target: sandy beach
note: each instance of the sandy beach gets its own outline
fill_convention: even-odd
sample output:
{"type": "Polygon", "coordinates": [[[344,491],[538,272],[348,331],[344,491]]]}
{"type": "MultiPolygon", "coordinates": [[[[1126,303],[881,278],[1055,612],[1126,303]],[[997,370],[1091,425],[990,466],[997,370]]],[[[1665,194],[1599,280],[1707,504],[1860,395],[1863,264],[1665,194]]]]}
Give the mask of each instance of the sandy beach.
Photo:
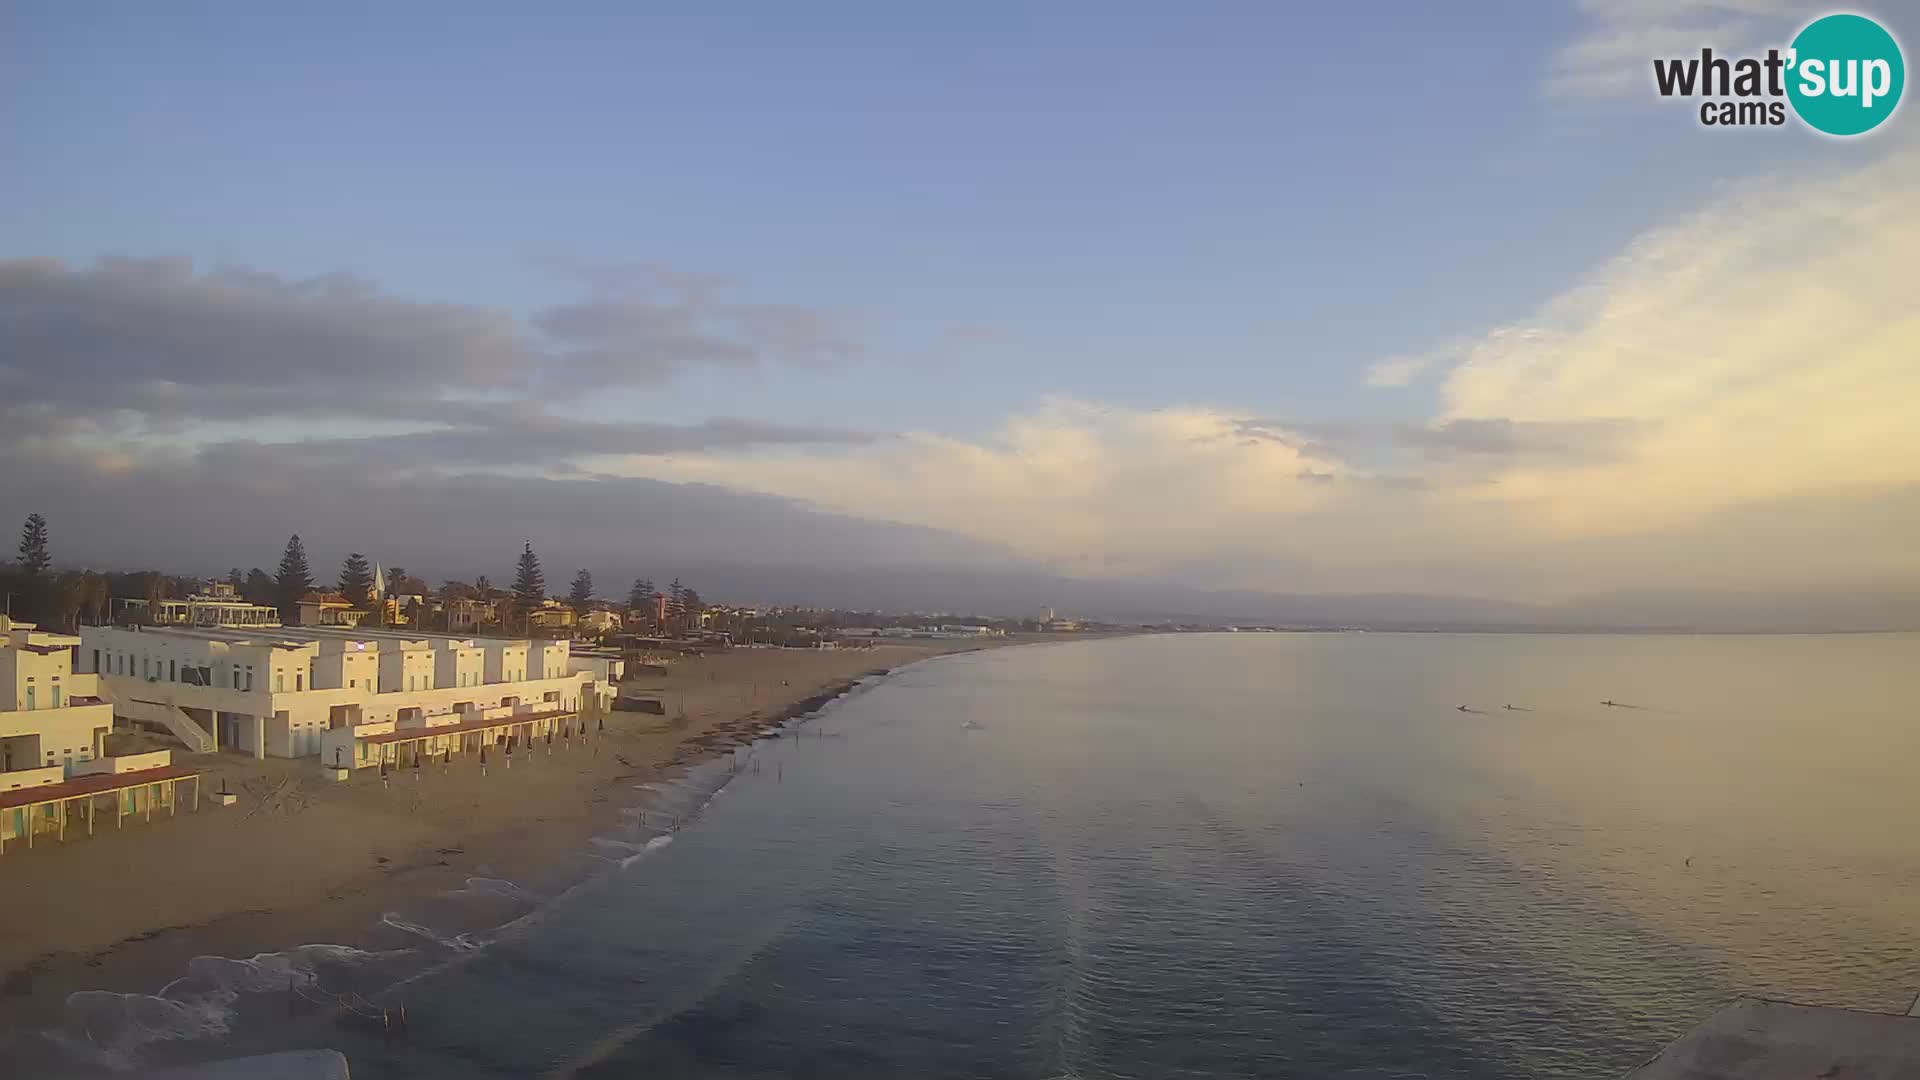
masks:
{"type": "Polygon", "coordinates": [[[315,761],[176,753],[175,761],[204,769],[207,793],[226,787],[240,797],[232,808],[203,799],[200,810],[27,851],[8,848],[0,867],[0,1000],[12,1025],[58,1023],[68,994],[86,988],[151,994],[179,975],[195,955],[245,957],[305,943],[355,941],[397,905],[448,891],[476,874],[525,882],[584,848],[595,831],[615,818],[633,786],[696,760],[730,752],[791,710],[868,673],[981,645],[974,641],[928,641],[853,650],[739,650],[674,660],[665,675],[638,675],[627,685],[658,693],[667,714],[611,713],[603,737],[522,758],[514,769],[495,759],[484,776],[473,758],[398,773],[384,784],[376,770],[361,769],[345,784],[331,781],[315,761]]]}

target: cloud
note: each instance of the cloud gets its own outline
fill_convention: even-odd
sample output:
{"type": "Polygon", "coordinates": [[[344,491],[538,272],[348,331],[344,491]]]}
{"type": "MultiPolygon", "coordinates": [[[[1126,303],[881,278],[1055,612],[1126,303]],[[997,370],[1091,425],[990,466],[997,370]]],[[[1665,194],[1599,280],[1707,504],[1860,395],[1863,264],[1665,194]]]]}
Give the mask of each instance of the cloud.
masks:
{"type": "Polygon", "coordinates": [[[39,461],[31,468],[0,469],[0,505],[42,511],[53,524],[55,557],[62,566],[154,567],[177,573],[215,573],[230,565],[272,567],[289,533],[300,532],[323,579],[354,549],[438,578],[482,574],[507,581],[521,541],[531,540],[545,561],[550,582],[583,565],[592,569],[610,594],[643,573],[665,580],[679,573],[711,595],[730,596],[731,573],[778,566],[792,593],[804,596],[809,581],[846,579],[862,572],[934,570],[1018,571],[1021,564],[1001,546],[907,525],[828,514],[780,498],[642,479],[585,476],[556,480],[484,472],[428,477],[390,471],[382,458],[354,460],[259,453],[237,444],[209,452],[151,456],[114,468],[83,460],[39,461]]]}
{"type": "Polygon", "coordinates": [[[1432,414],[1389,420],[1296,419],[1225,403],[1142,406],[1058,398],[1024,404],[987,432],[879,431],[729,417],[666,425],[593,416],[534,385],[557,374],[648,365],[628,355],[679,356],[665,365],[842,362],[834,321],[728,301],[729,282],[644,266],[579,268],[586,298],[546,309],[529,326],[480,308],[405,302],[348,277],[297,281],[246,272],[198,273],[181,263],[0,263],[0,500],[84,521],[95,542],[195,550],[195,537],[259,537],[324,524],[348,544],[368,530],[408,539],[396,556],[431,566],[433,536],[471,557],[551,534],[614,570],[619,551],[656,545],[744,561],[998,565],[1106,581],[1170,580],[1209,588],[1323,592],[1445,592],[1528,601],[1627,589],[1726,588],[1797,590],[1920,582],[1920,438],[1911,414],[1920,393],[1920,307],[1913,304],[1909,262],[1920,244],[1920,153],[1892,144],[1876,160],[1797,179],[1726,184],[1709,205],[1644,234],[1531,315],[1436,350],[1432,414]],[[254,430],[248,407],[301,420],[292,432],[254,430]],[[353,416],[351,431],[320,431],[317,416],[353,416]]]}
{"type": "Polygon", "coordinates": [[[584,473],[580,460],[607,455],[649,456],[688,452],[735,451],[774,446],[865,445],[880,438],[872,433],[832,427],[790,425],[735,418],[715,418],[691,424],[601,422],[518,408],[498,410],[494,420],[424,430],[341,438],[308,438],[289,441],[231,440],[203,447],[202,456],[277,460],[289,467],[379,461],[387,472],[412,476],[507,470],[552,474],[584,473]]]}
{"type": "Polygon", "coordinates": [[[1511,463],[1479,497],[1526,507],[1530,525],[1557,533],[1634,533],[1695,522],[1741,506],[1850,494],[1870,498],[1920,483],[1920,438],[1911,416],[1920,395],[1920,307],[1913,303],[1910,264],[1920,236],[1920,154],[1899,149],[1865,168],[1792,184],[1758,183],[1726,190],[1714,206],[1646,235],[1525,323],[1487,335],[1444,381],[1438,425],[1502,423],[1585,427],[1607,435],[1606,455],[1576,461],[1511,463]]]}
{"type": "Polygon", "coordinates": [[[1770,45],[1783,44],[1790,33],[1826,8],[1800,0],[1578,0],[1583,25],[1575,38],[1554,54],[1544,85],[1548,96],[1564,100],[1657,99],[1653,90],[1652,61],[1656,58],[1694,56],[1706,45],[1727,56],[1758,52],[1770,45]]]}
{"type": "Polygon", "coordinates": [[[1341,462],[1315,453],[1310,439],[1202,408],[1125,409],[1055,398],[1006,422],[991,438],[974,441],[923,432],[906,434],[870,450],[761,455],[687,454],[664,459],[603,463],[658,477],[788,495],[837,512],[884,513],[888,518],[994,540],[1064,571],[1109,575],[1151,573],[1192,554],[1262,543],[1247,531],[1276,525],[1326,499],[1326,479],[1344,471],[1341,462]]]}
{"type": "Polygon", "coordinates": [[[1460,351],[1460,344],[1451,343],[1429,351],[1392,357],[1370,365],[1364,376],[1365,385],[1372,388],[1400,388],[1410,385],[1434,366],[1447,363],[1457,358],[1460,351]]]}
{"type": "Polygon", "coordinates": [[[343,274],[296,280],[242,267],[199,271],[189,260],[108,258],[84,267],[49,259],[0,260],[0,376],[39,400],[95,410],[121,410],[142,421],[332,416],[434,419],[438,410],[468,402],[568,398],[614,386],[658,382],[695,367],[753,368],[784,364],[811,366],[852,362],[861,347],[829,312],[791,305],[729,299],[731,285],[722,279],[644,266],[572,266],[572,275],[592,290],[585,298],[535,311],[525,325],[503,310],[471,305],[420,302],[386,294],[367,281],[343,274]]]}
{"type": "Polygon", "coordinates": [[[1417,449],[1429,460],[1481,459],[1508,462],[1524,459],[1537,461],[1590,462],[1611,460],[1619,455],[1639,427],[1632,421],[1614,418],[1555,421],[1517,421],[1502,417],[1482,419],[1457,419],[1426,425],[1401,425],[1395,428],[1396,438],[1403,444],[1417,449]]]}
{"type": "Polygon", "coordinates": [[[1430,354],[1394,357],[1374,364],[1366,372],[1364,381],[1367,386],[1375,388],[1397,388],[1409,385],[1433,364],[1436,357],[1430,354]]]}
{"type": "Polygon", "coordinates": [[[1866,166],[1808,179],[1726,186],[1712,205],[1644,235],[1531,316],[1458,345],[1458,362],[1440,377],[1438,410],[1424,422],[1299,424],[1209,405],[1140,409],[1058,399],[1015,415],[983,438],[912,432],[881,447],[700,453],[608,464],[607,468],[791,495],[840,512],[879,515],[1006,543],[1026,557],[1069,572],[1120,577],[1203,573],[1220,586],[1416,590],[1440,580],[1455,590],[1530,599],[1631,587],[1804,587],[1866,579],[1920,583],[1920,555],[1905,528],[1920,519],[1920,364],[1920,307],[1913,303],[1908,264],[1920,243],[1920,155],[1899,149],[1866,166]]]}

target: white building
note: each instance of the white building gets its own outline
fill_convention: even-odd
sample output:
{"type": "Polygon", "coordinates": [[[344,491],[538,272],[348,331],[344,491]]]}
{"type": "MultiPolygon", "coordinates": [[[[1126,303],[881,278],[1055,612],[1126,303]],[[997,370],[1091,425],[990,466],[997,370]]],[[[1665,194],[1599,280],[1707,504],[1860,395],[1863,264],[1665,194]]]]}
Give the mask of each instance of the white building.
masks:
{"type": "Polygon", "coordinates": [[[171,731],[194,751],[233,750],[259,757],[322,756],[326,732],[384,724],[403,729],[504,710],[509,715],[561,714],[610,703],[617,671],[595,663],[572,664],[567,642],[479,639],[331,627],[283,628],[265,634],[213,629],[84,627],[79,655],[82,669],[97,672],[116,715],[171,731]]]}
{"type": "Polygon", "coordinates": [[[622,624],[620,617],[617,613],[609,610],[597,609],[586,612],[579,620],[580,627],[597,635],[620,629],[622,624]]]}
{"type": "Polygon", "coordinates": [[[356,626],[362,621],[367,613],[355,608],[353,604],[338,594],[310,593],[295,604],[295,618],[301,627],[331,626],[356,626]]]}
{"type": "Polygon", "coordinates": [[[183,600],[172,599],[158,600],[131,599],[123,601],[124,610],[135,618],[150,624],[162,626],[265,628],[279,627],[281,621],[277,608],[249,603],[238,596],[230,583],[219,582],[211,584],[207,593],[197,593],[183,600]]]}
{"type": "Polygon", "coordinates": [[[74,671],[74,656],[81,637],[39,631],[33,625],[0,616],[0,854],[8,850],[10,841],[31,848],[41,835],[63,843],[70,833],[92,835],[97,816],[109,817],[118,828],[130,814],[149,821],[156,811],[172,816],[180,804],[179,783],[192,779],[193,806],[198,804],[199,771],[172,765],[167,751],[108,757],[103,751],[113,723],[113,707],[99,696],[99,675],[74,671]]]}
{"type": "MultiPolygon", "coordinates": [[[[39,631],[32,623],[15,622],[0,615],[0,774],[42,770],[35,783],[65,778],[74,767],[102,756],[104,741],[112,726],[112,707],[101,700],[96,675],[76,673],[73,669],[73,650],[82,640],[76,636],[39,631]]],[[[12,782],[0,777],[0,790],[26,782],[17,777],[12,782]]]]}

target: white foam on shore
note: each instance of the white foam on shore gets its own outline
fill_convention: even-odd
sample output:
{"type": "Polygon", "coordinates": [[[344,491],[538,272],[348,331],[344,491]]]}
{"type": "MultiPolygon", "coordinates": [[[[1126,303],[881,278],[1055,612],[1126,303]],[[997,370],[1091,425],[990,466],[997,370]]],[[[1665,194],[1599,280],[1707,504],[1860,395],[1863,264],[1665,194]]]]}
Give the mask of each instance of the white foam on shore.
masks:
{"type": "MultiPolygon", "coordinates": [[[[351,965],[418,952],[413,947],[375,953],[343,945],[309,944],[242,960],[209,955],[192,958],[185,974],[154,994],[131,994],[100,990],[80,991],[69,995],[66,1027],[41,1033],[83,1063],[123,1071],[137,1068],[140,1048],[162,1041],[218,1039],[231,1033],[235,1002],[242,993],[285,992],[289,982],[310,980],[318,964],[351,965]]],[[[387,911],[379,923],[447,950],[444,960],[408,974],[377,993],[387,994],[474,955],[503,934],[541,919],[553,903],[587,882],[578,882],[554,896],[541,895],[505,879],[481,875],[466,879],[464,888],[452,891],[498,895],[526,902],[535,909],[491,930],[448,936],[387,911]]],[[[632,788],[654,795],[654,805],[622,808],[622,816],[666,815],[683,823],[696,819],[742,774],[730,766],[729,755],[699,763],[669,781],[636,783],[632,788]]],[[[585,850],[580,855],[625,869],[672,844],[674,835],[659,833],[642,842],[595,836],[589,845],[628,854],[615,858],[585,850]]],[[[796,728],[817,719],[835,705],[882,682],[887,675],[868,675],[807,714],[788,718],[769,733],[796,728]]]]}
{"type": "Polygon", "coordinates": [[[134,1069],[140,1049],[157,1042],[217,1038],[230,1033],[239,994],[284,991],[291,983],[311,981],[319,964],[354,965],[388,956],[337,944],[316,943],[241,959],[204,955],[190,959],[185,974],[169,983],[156,994],[138,994],[96,990],[78,991],[68,996],[65,1026],[43,1034],[81,1061],[116,1070],[134,1069]]]}
{"type": "Polygon", "coordinates": [[[544,902],[548,897],[525,888],[509,880],[495,877],[477,876],[467,878],[463,889],[455,891],[455,895],[462,893],[472,893],[496,895],[532,904],[544,902]]]}
{"type": "Polygon", "coordinates": [[[674,840],[670,834],[652,838],[643,845],[640,850],[620,862],[620,866],[624,868],[666,846],[674,840]]]}
{"type": "Polygon", "coordinates": [[[415,935],[457,952],[471,951],[477,947],[465,934],[448,937],[440,935],[428,928],[401,918],[394,912],[387,912],[382,917],[381,922],[403,932],[415,935]]]}

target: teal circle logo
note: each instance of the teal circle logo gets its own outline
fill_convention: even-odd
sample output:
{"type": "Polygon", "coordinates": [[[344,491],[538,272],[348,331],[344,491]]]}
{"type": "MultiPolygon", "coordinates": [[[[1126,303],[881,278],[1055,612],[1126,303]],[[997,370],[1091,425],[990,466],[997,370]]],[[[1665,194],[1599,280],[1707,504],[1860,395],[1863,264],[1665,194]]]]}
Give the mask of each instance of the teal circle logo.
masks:
{"type": "Polygon", "coordinates": [[[1894,36],[1873,20],[1856,14],[1834,14],[1820,18],[1802,29],[1792,42],[1787,93],[1795,111],[1808,125],[1831,136],[1855,136],[1875,129],[1896,110],[1904,87],[1904,59],[1894,36]]]}

